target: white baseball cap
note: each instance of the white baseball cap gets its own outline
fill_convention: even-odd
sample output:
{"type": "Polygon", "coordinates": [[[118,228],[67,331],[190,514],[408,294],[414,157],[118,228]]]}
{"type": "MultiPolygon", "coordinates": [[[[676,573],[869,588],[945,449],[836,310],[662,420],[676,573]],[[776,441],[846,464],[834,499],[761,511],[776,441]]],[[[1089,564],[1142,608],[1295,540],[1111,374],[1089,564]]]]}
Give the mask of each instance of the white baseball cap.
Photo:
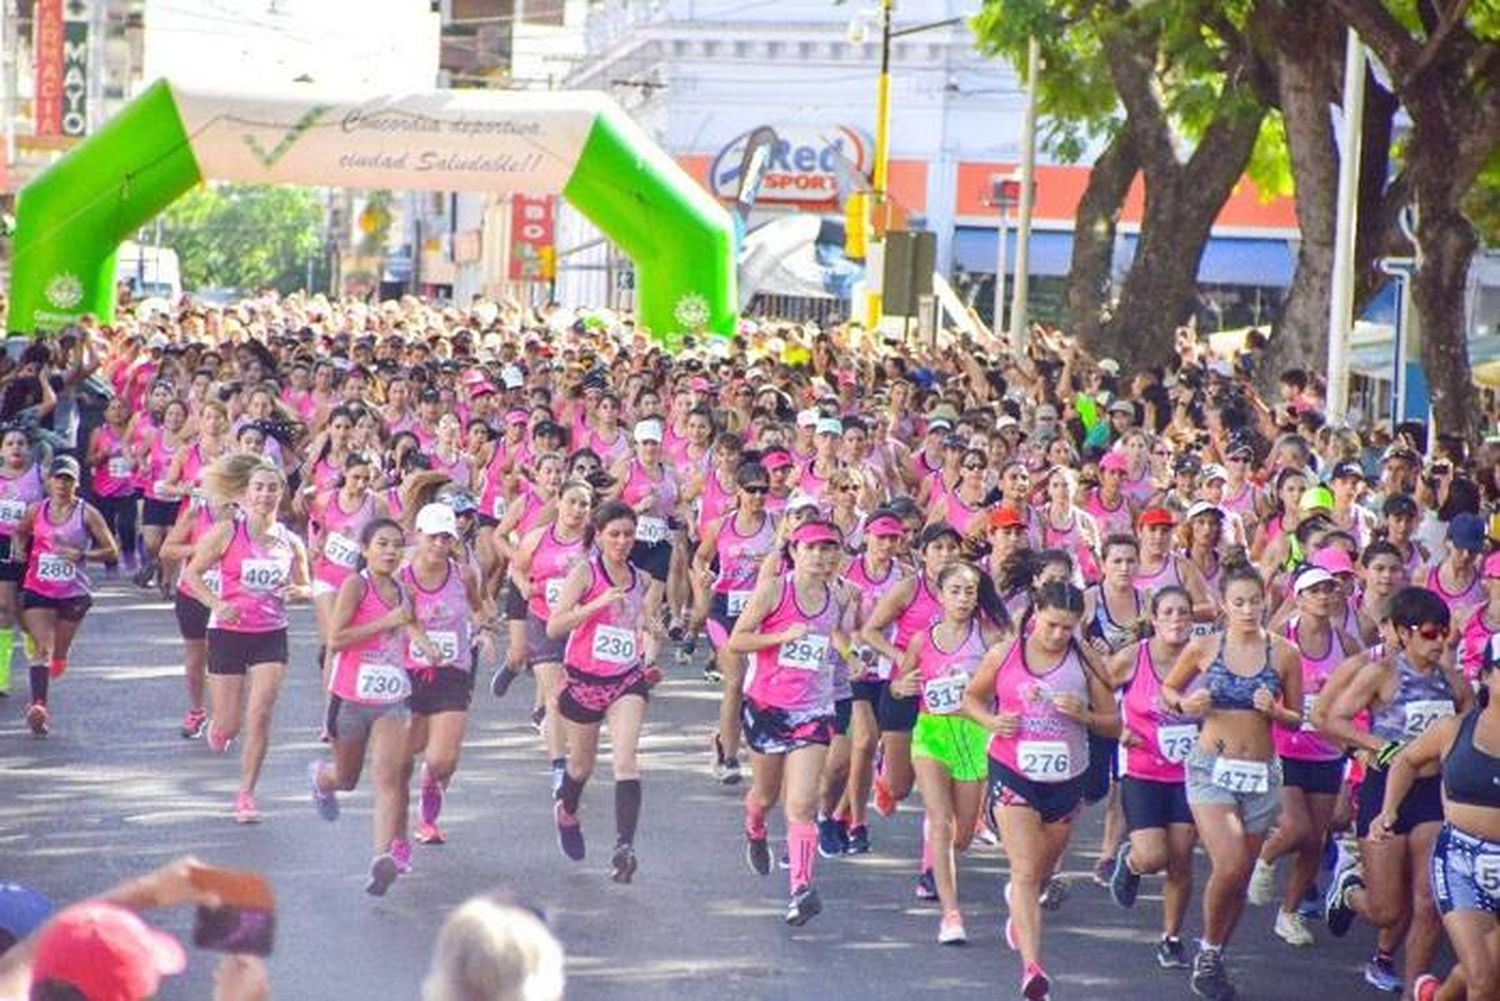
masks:
{"type": "Polygon", "coordinates": [[[449,535],[456,538],[458,534],[457,519],[452,507],[444,503],[429,503],[420,510],[415,521],[416,532],[426,535],[449,535]]]}
{"type": "Polygon", "coordinates": [[[633,438],[636,443],[652,442],[661,443],[663,439],[663,428],[659,421],[652,419],[638,421],[634,428],[633,438]]]}
{"type": "Polygon", "coordinates": [[[524,375],[519,367],[515,365],[506,365],[501,372],[501,381],[506,389],[514,389],[521,388],[524,384],[524,375]]]}
{"type": "Polygon", "coordinates": [[[814,427],[819,423],[820,413],[816,408],[808,408],[799,411],[796,417],[796,425],[800,428],[807,428],[814,427]]]}

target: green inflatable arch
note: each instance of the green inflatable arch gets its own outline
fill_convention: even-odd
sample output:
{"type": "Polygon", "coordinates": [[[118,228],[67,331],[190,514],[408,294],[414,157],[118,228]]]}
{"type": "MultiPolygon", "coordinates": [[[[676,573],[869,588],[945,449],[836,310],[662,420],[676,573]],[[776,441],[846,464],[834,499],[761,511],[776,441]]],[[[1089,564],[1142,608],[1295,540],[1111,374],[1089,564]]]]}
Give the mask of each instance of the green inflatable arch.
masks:
{"type": "Polygon", "coordinates": [[[667,344],[689,330],[732,334],[736,318],[733,230],[729,214],[629,119],[614,101],[601,93],[459,90],[357,99],[322,98],[305,89],[270,95],[228,95],[189,91],[158,80],[92,136],[23,188],[18,201],[8,326],[22,334],[59,327],[89,313],[108,323],[114,312],[115,251],[120,243],[178,197],[204,179],[370,189],[475,190],[563,196],[623,250],[636,264],[636,321],[667,344]]]}

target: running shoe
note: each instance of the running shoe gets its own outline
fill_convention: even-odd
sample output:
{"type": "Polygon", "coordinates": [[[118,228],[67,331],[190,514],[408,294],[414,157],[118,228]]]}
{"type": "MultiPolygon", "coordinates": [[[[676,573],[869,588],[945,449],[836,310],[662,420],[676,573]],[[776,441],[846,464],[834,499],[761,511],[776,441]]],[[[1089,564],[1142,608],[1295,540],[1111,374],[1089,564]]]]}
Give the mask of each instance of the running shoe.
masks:
{"type": "Polygon", "coordinates": [[[871,849],[868,827],[864,825],[855,825],[848,828],[846,854],[855,855],[868,854],[871,849]]]}
{"type": "Polygon", "coordinates": [[[1290,945],[1298,947],[1304,947],[1313,945],[1315,941],[1313,936],[1301,915],[1294,912],[1290,913],[1278,908],[1273,930],[1277,936],[1290,945]]]}
{"type": "Polygon", "coordinates": [[[769,876],[771,869],[771,862],[770,851],[767,839],[764,835],[758,838],[747,836],[746,845],[746,860],[752,872],[761,876],[769,876]]]}
{"type": "Polygon", "coordinates": [[[616,845],[611,861],[611,878],[615,883],[626,884],[631,882],[638,865],[637,859],[632,846],[626,843],[616,845]]]}
{"type": "Polygon", "coordinates": [[[446,839],[441,829],[434,824],[423,822],[418,825],[413,838],[419,843],[426,845],[440,845],[445,843],[446,839]]]}
{"type": "Polygon", "coordinates": [[[49,733],[50,713],[46,705],[39,701],[33,701],[28,707],[26,715],[26,723],[35,737],[46,737],[49,733]]]}
{"type": "Polygon", "coordinates": [[[687,662],[692,657],[696,650],[698,638],[698,634],[696,632],[692,634],[685,636],[678,646],[677,655],[679,662],[687,662]]]}
{"type": "Polygon", "coordinates": [[[1000,844],[1000,839],[982,818],[976,822],[973,838],[974,842],[994,848],[1000,844]]]}
{"type": "Polygon", "coordinates": [[[924,869],[915,884],[914,893],[917,900],[931,901],[938,898],[934,874],[931,869],[924,869]]]}
{"type": "Polygon", "coordinates": [[[717,665],[714,657],[710,656],[706,662],[703,669],[703,676],[706,681],[712,684],[721,684],[723,680],[723,675],[717,665]]]}
{"type": "Polygon", "coordinates": [[[237,794],[234,806],[234,819],[237,824],[253,824],[261,822],[263,817],[259,810],[253,794],[245,790],[241,790],[237,794]]]}
{"type": "Polygon", "coordinates": [[[1249,903],[1255,906],[1266,906],[1276,901],[1276,868],[1274,863],[1268,863],[1258,858],[1255,862],[1247,893],[1249,903]]]}
{"type": "Polygon", "coordinates": [[[1030,1001],[1044,1001],[1048,998],[1050,991],[1050,981],[1047,975],[1040,965],[1034,962],[1028,962],[1022,975],[1021,988],[1023,997],[1030,1001]]]}
{"type": "Polygon", "coordinates": [[[1039,906],[1046,911],[1057,911],[1069,896],[1071,885],[1069,880],[1055,873],[1048,880],[1043,889],[1039,899],[1039,906]]]}
{"type": "Polygon", "coordinates": [[[574,861],[582,861],[585,857],[585,845],[580,823],[577,817],[566,810],[561,801],[557,800],[554,804],[554,816],[556,823],[559,848],[565,857],[574,861]]]}
{"type": "Polygon", "coordinates": [[[1128,863],[1129,850],[1118,853],[1109,884],[1110,895],[1121,908],[1132,908],[1137,898],[1141,877],[1131,869],[1128,863]]]}
{"type": "Polygon", "coordinates": [[[1093,871],[1093,880],[1095,884],[1103,888],[1109,888],[1111,879],[1115,868],[1117,856],[1100,856],[1093,871]]]}
{"type": "Polygon", "coordinates": [[[1200,948],[1194,959],[1190,981],[1190,986],[1194,994],[1210,1001],[1228,1001],[1234,997],[1235,993],[1224,967],[1222,949],[1200,948]]]}
{"type": "Polygon", "coordinates": [[[391,854],[387,852],[375,857],[372,861],[369,872],[369,877],[364,890],[369,894],[376,896],[383,896],[395,881],[400,872],[398,864],[391,854]]]}
{"type": "Polygon", "coordinates": [[[889,818],[896,812],[897,802],[883,776],[877,775],[873,782],[873,804],[876,811],[883,817],[889,818]]]}
{"type": "Polygon", "coordinates": [[[395,839],[390,843],[389,854],[395,862],[400,873],[405,874],[412,872],[412,847],[409,841],[402,839],[395,839]]]}
{"type": "Polygon", "coordinates": [[[1164,969],[1172,969],[1187,968],[1189,964],[1185,947],[1180,937],[1170,936],[1163,938],[1156,949],[1156,958],[1159,966],[1164,969]]]}
{"type": "Polygon", "coordinates": [[[1330,885],[1325,903],[1325,916],[1330,932],[1336,937],[1343,937],[1348,931],[1356,914],[1348,899],[1349,892],[1364,885],[1352,858],[1344,858],[1330,885]]]}
{"type": "MultiPolygon", "coordinates": [[[[1442,981],[1434,975],[1424,973],[1417,977],[1413,986],[1413,995],[1416,1001],[1435,1001],[1438,992],[1442,985],[1442,981]]],[[[1393,992],[1399,989],[1399,980],[1396,988],[1390,988],[1393,992]]]]}
{"type": "Polygon", "coordinates": [[[307,769],[313,802],[319,816],[326,821],[332,822],[338,819],[340,811],[336,793],[332,791],[323,791],[318,781],[322,766],[321,761],[315,760],[310,762],[307,769]]]}
{"type": "Polygon", "coordinates": [[[517,675],[502,663],[494,672],[491,679],[490,688],[492,695],[496,698],[502,698],[506,695],[517,675]]]}
{"type": "Polygon", "coordinates": [[[154,561],[146,564],[139,569],[132,578],[135,585],[140,588],[147,588],[150,586],[158,568],[158,564],[154,561]]]}
{"type": "Polygon", "coordinates": [[[1298,913],[1304,918],[1310,921],[1322,921],[1324,917],[1324,894],[1314,882],[1309,885],[1308,890],[1298,908],[1298,913]]]}
{"type": "Polygon", "coordinates": [[[214,720],[210,719],[206,722],[204,730],[205,740],[211,751],[221,754],[227,750],[231,742],[231,738],[225,736],[218,729],[214,720]]]}
{"type": "Polygon", "coordinates": [[[530,721],[535,731],[540,735],[543,730],[543,725],[546,715],[546,708],[544,704],[535,708],[530,715],[530,721]]]}
{"type": "Polygon", "coordinates": [[[551,777],[551,787],[554,799],[560,791],[566,771],[566,760],[560,758],[553,760],[550,767],[551,777]]]}
{"type": "Polygon", "coordinates": [[[964,945],[968,942],[961,915],[957,912],[949,912],[942,917],[938,937],[938,943],[944,945],[964,945]]]}
{"type": "MultiPolygon", "coordinates": [[[[1376,952],[1364,967],[1364,978],[1367,983],[1378,990],[1391,993],[1399,993],[1403,985],[1402,978],[1396,970],[1391,956],[1376,952]]],[[[1414,987],[1417,998],[1421,1001],[1421,985],[1423,977],[1419,977],[1414,987]]],[[[1437,978],[1427,975],[1422,975],[1437,983],[1437,978]]]]}
{"type": "Polygon", "coordinates": [[[194,708],[188,710],[183,719],[180,730],[181,736],[185,739],[194,739],[202,735],[203,731],[207,724],[207,714],[205,708],[194,708]]]}
{"type": "Polygon", "coordinates": [[[435,825],[442,809],[444,793],[441,784],[433,779],[424,761],[421,773],[420,818],[423,824],[430,826],[435,825]]]}
{"type": "Polygon", "coordinates": [[[818,846],[819,854],[825,858],[832,858],[844,855],[848,841],[848,834],[841,822],[832,818],[822,818],[817,821],[819,842],[818,846]]]}
{"type": "Polygon", "coordinates": [[[801,927],[822,911],[822,907],[820,898],[815,888],[809,885],[795,890],[791,897],[785,919],[787,924],[796,927],[801,927]]]}

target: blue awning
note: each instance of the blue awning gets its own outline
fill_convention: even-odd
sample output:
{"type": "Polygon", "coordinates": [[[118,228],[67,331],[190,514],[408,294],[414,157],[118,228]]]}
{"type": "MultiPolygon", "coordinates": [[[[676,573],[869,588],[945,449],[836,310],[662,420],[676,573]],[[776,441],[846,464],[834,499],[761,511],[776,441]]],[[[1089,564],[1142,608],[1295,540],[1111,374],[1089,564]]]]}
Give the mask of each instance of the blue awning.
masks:
{"type": "MultiPolygon", "coordinates": [[[[1200,265],[1198,279],[1200,283],[1284,288],[1290,285],[1295,268],[1295,256],[1290,242],[1282,239],[1214,237],[1209,240],[1200,265]]],[[[988,228],[960,227],[955,231],[954,248],[955,263],[972,273],[993,274],[996,266],[996,230],[988,228]]],[[[1062,277],[1068,274],[1072,248],[1072,234],[1068,232],[1032,231],[1030,273],[1034,276],[1062,277]]],[[[1121,278],[1130,265],[1139,238],[1133,234],[1117,237],[1113,264],[1115,275],[1121,278]]],[[[1014,274],[1015,232],[1010,230],[1007,242],[1007,274],[1014,274]]]]}

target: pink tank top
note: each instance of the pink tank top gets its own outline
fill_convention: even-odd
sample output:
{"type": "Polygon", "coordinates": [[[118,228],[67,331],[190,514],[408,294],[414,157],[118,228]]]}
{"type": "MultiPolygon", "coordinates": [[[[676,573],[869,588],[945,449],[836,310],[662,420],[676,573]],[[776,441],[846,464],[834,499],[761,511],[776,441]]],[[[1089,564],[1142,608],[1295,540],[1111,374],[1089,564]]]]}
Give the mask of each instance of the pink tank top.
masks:
{"type": "Polygon", "coordinates": [[[144,496],[152,500],[175,502],[179,497],[168,495],[163,491],[170,468],[180,447],[167,447],[165,432],[159,431],[152,436],[142,477],[144,488],[144,496]]]}
{"type": "Polygon", "coordinates": [[[1232,495],[1228,493],[1228,485],[1226,484],[1224,496],[1221,505],[1225,509],[1246,519],[1252,518],[1254,511],[1254,499],[1255,493],[1251,484],[1247,481],[1242,483],[1239,491],[1232,495]]]}
{"type": "Polygon", "coordinates": [[[33,464],[16,476],[0,476],[0,537],[11,537],[31,504],[41,501],[46,495],[39,465],[33,464]]]}
{"type": "MultiPolygon", "coordinates": [[[[195,498],[191,500],[188,543],[196,547],[215,525],[215,517],[212,505],[206,500],[195,498]]],[[[222,588],[222,574],[219,566],[208,568],[202,575],[205,583],[212,594],[220,596],[222,588]]],[[[179,568],[177,589],[179,593],[191,599],[196,600],[183,584],[184,573],[187,564],[185,560],[179,568]]]]}
{"type": "Polygon", "coordinates": [[[911,600],[896,619],[893,645],[903,653],[915,636],[928,628],[942,616],[942,609],[939,600],[929,587],[924,573],[918,573],[916,589],[911,600]]]}
{"type": "Polygon", "coordinates": [[[93,467],[92,481],[95,496],[109,498],[125,496],[134,490],[136,473],[135,462],[127,447],[125,439],[109,425],[101,425],[98,430],[99,441],[107,456],[103,462],[93,467]]]}
{"type": "Polygon", "coordinates": [[[1140,478],[1132,479],[1127,476],[1121,486],[1122,493],[1138,507],[1142,507],[1156,491],[1156,487],[1151,478],[1149,467],[1142,470],[1140,478]]]}
{"type": "Polygon", "coordinates": [[[1310,720],[1312,707],[1328,678],[1350,652],[1344,650],[1336,629],[1330,629],[1329,647],[1322,657],[1312,657],[1306,645],[1299,639],[1297,628],[1300,616],[1293,616],[1286,625],[1285,636],[1301,653],[1303,684],[1303,704],[1300,708],[1304,719],[1300,729],[1291,729],[1278,725],[1273,728],[1273,736],[1278,755],[1292,760],[1321,762],[1340,759],[1343,755],[1342,749],[1316,730],[1310,720]]]}
{"type": "Polygon", "coordinates": [[[918,646],[916,669],[920,688],[921,711],[935,715],[954,715],[961,711],[963,693],[987,651],[978,619],[971,619],[967,635],[952,652],[941,649],[934,634],[937,623],[922,632],[914,641],[918,646]]]}
{"type": "Polygon", "coordinates": [[[87,550],[90,537],[84,519],[86,503],[80,499],[60,523],[53,522],[49,513],[50,503],[44,501],[39,504],[32,524],[31,545],[23,586],[27,590],[49,598],[69,598],[89,594],[89,583],[81,564],[60,554],[59,549],[87,550]]]}
{"type": "Polygon", "coordinates": [[[833,631],[839,624],[839,609],[832,587],[825,585],[821,606],[812,611],[805,611],[798,602],[792,572],[781,578],[781,598],[759,628],[763,634],[780,633],[796,623],[806,624],[807,634],[795,641],[759,650],[752,658],[745,684],[746,695],[761,704],[794,712],[823,714],[833,712],[833,631]]]}
{"type": "Polygon", "coordinates": [[[130,453],[134,456],[144,449],[147,453],[147,464],[138,466],[132,483],[137,489],[149,490],[154,478],[149,467],[151,446],[161,437],[161,429],[155,416],[146,412],[131,430],[128,443],[130,453]]]}
{"type": "Polygon", "coordinates": [[[460,486],[466,489],[471,485],[472,477],[472,467],[468,456],[460,450],[456,452],[452,460],[445,460],[435,449],[430,452],[432,468],[447,475],[460,486]]]}
{"type": "Polygon", "coordinates": [[[1132,534],[1132,518],[1129,505],[1123,493],[1117,506],[1113,509],[1106,507],[1100,496],[1100,491],[1096,488],[1089,491],[1082,506],[1093,518],[1102,536],[1118,534],[1132,534]]]}
{"type": "Polygon", "coordinates": [[[626,482],[622,490],[621,499],[633,507],[650,491],[655,490],[654,498],[649,510],[643,514],[638,522],[638,538],[642,523],[653,517],[664,521],[671,513],[678,495],[678,483],[669,466],[661,465],[662,475],[659,480],[651,478],[639,461],[631,459],[626,482]]]}
{"type": "MultiPolygon", "coordinates": [[[[1125,774],[1143,780],[1166,783],[1185,782],[1184,762],[1197,742],[1201,719],[1167,712],[1160,701],[1161,685],[1150,651],[1150,641],[1139,642],[1134,674],[1126,687],[1123,699],[1124,722],[1126,729],[1138,739],[1139,744],[1125,749],[1125,774]]],[[[1201,679],[1195,679],[1195,685],[1201,685],[1201,679]]]]}
{"type": "Polygon", "coordinates": [[[316,528],[322,539],[322,549],[313,566],[313,579],[338,587],[358,566],[361,553],[360,539],[365,527],[374,517],[374,496],[368,492],[354,513],[346,513],[342,508],[339,491],[326,494],[316,528]]]}
{"type": "Polygon", "coordinates": [[[340,474],[338,466],[325,455],[317,460],[313,466],[312,471],[313,484],[317,492],[321,493],[337,489],[337,484],[340,474]]]}
{"type": "Polygon", "coordinates": [[[522,482],[518,500],[522,503],[522,513],[519,517],[515,529],[518,536],[523,536],[537,526],[540,522],[546,503],[536,491],[529,484],[522,482]]]}
{"type": "Polygon", "coordinates": [[[945,520],[963,535],[967,536],[975,520],[984,516],[985,512],[982,507],[972,507],[963,501],[956,491],[945,494],[943,500],[945,511],[945,520]]]}
{"type": "Polygon", "coordinates": [[[1055,695],[1074,695],[1088,704],[1089,686],[1081,655],[1071,642],[1056,665],[1041,675],[1035,674],[1025,665],[1024,637],[1014,643],[994,679],[997,713],[1013,713],[1020,717],[1020,728],[1012,737],[992,736],[988,751],[991,757],[1031,781],[1056,784],[1081,776],[1088,766],[1087,728],[1063,715],[1053,704],[1055,695]]]}
{"type": "Polygon", "coordinates": [[[1182,578],[1178,566],[1178,558],[1176,554],[1168,553],[1160,567],[1150,573],[1139,572],[1133,576],[1133,582],[1143,601],[1148,604],[1152,594],[1169,586],[1182,586],[1182,578]]]}
{"type": "MultiPolygon", "coordinates": [[[[604,469],[608,469],[631,452],[630,439],[623,430],[617,428],[614,442],[608,442],[596,432],[590,429],[587,438],[588,446],[601,458],[604,469]]],[[[680,457],[670,456],[676,461],[680,457]]]]}
{"type": "Polygon", "coordinates": [[[1466,679],[1472,682],[1476,681],[1483,663],[1486,650],[1496,635],[1500,635],[1500,629],[1491,629],[1485,620],[1484,607],[1480,605],[1469,619],[1465,626],[1460,645],[1460,662],[1466,679]]]}
{"type": "Polygon", "coordinates": [[[585,548],[581,537],[569,543],[557,540],[555,524],[545,528],[531,558],[529,577],[532,589],[528,607],[532,615],[545,622],[556,602],[563,580],[579,559],[585,556],[585,548]]]}
{"type": "Polygon", "coordinates": [[[500,441],[495,444],[489,461],[482,471],[479,503],[481,512],[497,521],[504,517],[506,502],[503,492],[504,484],[504,469],[510,464],[506,442],[500,441]]]}
{"type": "MultiPolygon", "coordinates": [[[[883,578],[875,578],[869,570],[865,556],[861,555],[853,560],[843,576],[853,587],[858,597],[858,620],[862,623],[868,619],[879,602],[888,592],[906,577],[900,565],[893,559],[883,578]]],[[[886,680],[891,676],[893,665],[889,658],[878,656],[875,662],[855,675],[855,680],[886,680]]],[[[887,638],[894,634],[894,625],[887,629],[887,638]]]]}
{"type": "Polygon", "coordinates": [[[201,486],[202,472],[207,464],[204,460],[200,444],[196,443],[188,447],[181,474],[182,482],[194,487],[201,486]]]}
{"type": "Polygon", "coordinates": [[[1434,565],[1427,575],[1426,586],[1439,596],[1452,613],[1457,613],[1463,610],[1484,604],[1486,600],[1482,584],[1482,574],[1476,571],[1469,585],[1459,593],[1451,593],[1442,586],[1440,576],[1440,565],[1434,565]]]}
{"type": "MultiPolygon", "coordinates": [[[[593,614],[569,634],[564,654],[565,664],[583,673],[599,677],[616,677],[627,673],[641,664],[643,655],[642,640],[642,624],[644,600],[649,581],[646,575],[629,565],[630,580],[624,598],[593,614]]],[[[598,555],[590,559],[590,584],[579,600],[579,605],[585,605],[610,589],[611,581],[598,555]]]]}
{"type": "Polygon", "coordinates": [[[1053,525],[1049,514],[1043,514],[1043,532],[1042,549],[1052,548],[1061,549],[1073,556],[1079,572],[1086,583],[1095,583],[1100,579],[1101,571],[1096,557],[1083,526],[1083,519],[1092,517],[1075,509],[1069,512],[1069,524],[1062,529],[1053,525]]]}
{"type": "Polygon", "coordinates": [[[230,632],[261,633],[287,628],[283,590],[290,582],[296,547],[289,530],[279,523],[273,524],[269,544],[253,543],[244,518],[235,518],[231,540],[220,560],[222,601],[237,609],[237,619],[225,625],[211,619],[210,627],[230,632]]]}
{"type": "Polygon", "coordinates": [[[775,524],[771,514],[763,513],[760,526],[748,536],[739,534],[735,525],[738,515],[738,511],[732,511],[723,516],[716,544],[719,572],[713,586],[714,593],[730,596],[729,615],[737,617],[754,586],[763,559],[773,550],[775,543],[775,524]]]}
{"type": "MultiPolygon", "coordinates": [[[[412,599],[416,619],[434,646],[441,652],[443,659],[442,667],[467,672],[472,669],[472,616],[468,593],[459,564],[450,560],[443,583],[430,590],[422,586],[410,564],[401,570],[399,577],[404,593],[412,599]]],[[[404,663],[409,670],[425,670],[433,666],[421,652],[410,643],[410,636],[403,637],[404,663]]]]}
{"type": "Polygon", "coordinates": [[[699,539],[705,535],[707,527],[727,511],[733,500],[735,491],[733,487],[726,489],[721,485],[716,469],[710,468],[705,475],[703,489],[698,500],[698,512],[697,525],[699,539]]]}
{"type": "Polygon", "coordinates": [[[797,484],[798,489],[802,492],[821,502],[826,501],[828,489],[828,479],[817,475],[815,471],[816,460],[809,460],[801,469],[797,484]]]}
{"type": "MultiPolygon", "coordinates": [[[[400,702],[410,694],[410,681],[404,665],[405,628],[397,628],[383,631],[337,652],[329,681],[329,691],[342,700],[369,705],[380,705],[400,702]]],[[[365,587],[350,624],[354,626],[366,625],[387,615],[394,607],[383,599],[366,571],[359,575],[365,587]]],[[[397,584],[398,600],[402,589],[397,584]]]]}

